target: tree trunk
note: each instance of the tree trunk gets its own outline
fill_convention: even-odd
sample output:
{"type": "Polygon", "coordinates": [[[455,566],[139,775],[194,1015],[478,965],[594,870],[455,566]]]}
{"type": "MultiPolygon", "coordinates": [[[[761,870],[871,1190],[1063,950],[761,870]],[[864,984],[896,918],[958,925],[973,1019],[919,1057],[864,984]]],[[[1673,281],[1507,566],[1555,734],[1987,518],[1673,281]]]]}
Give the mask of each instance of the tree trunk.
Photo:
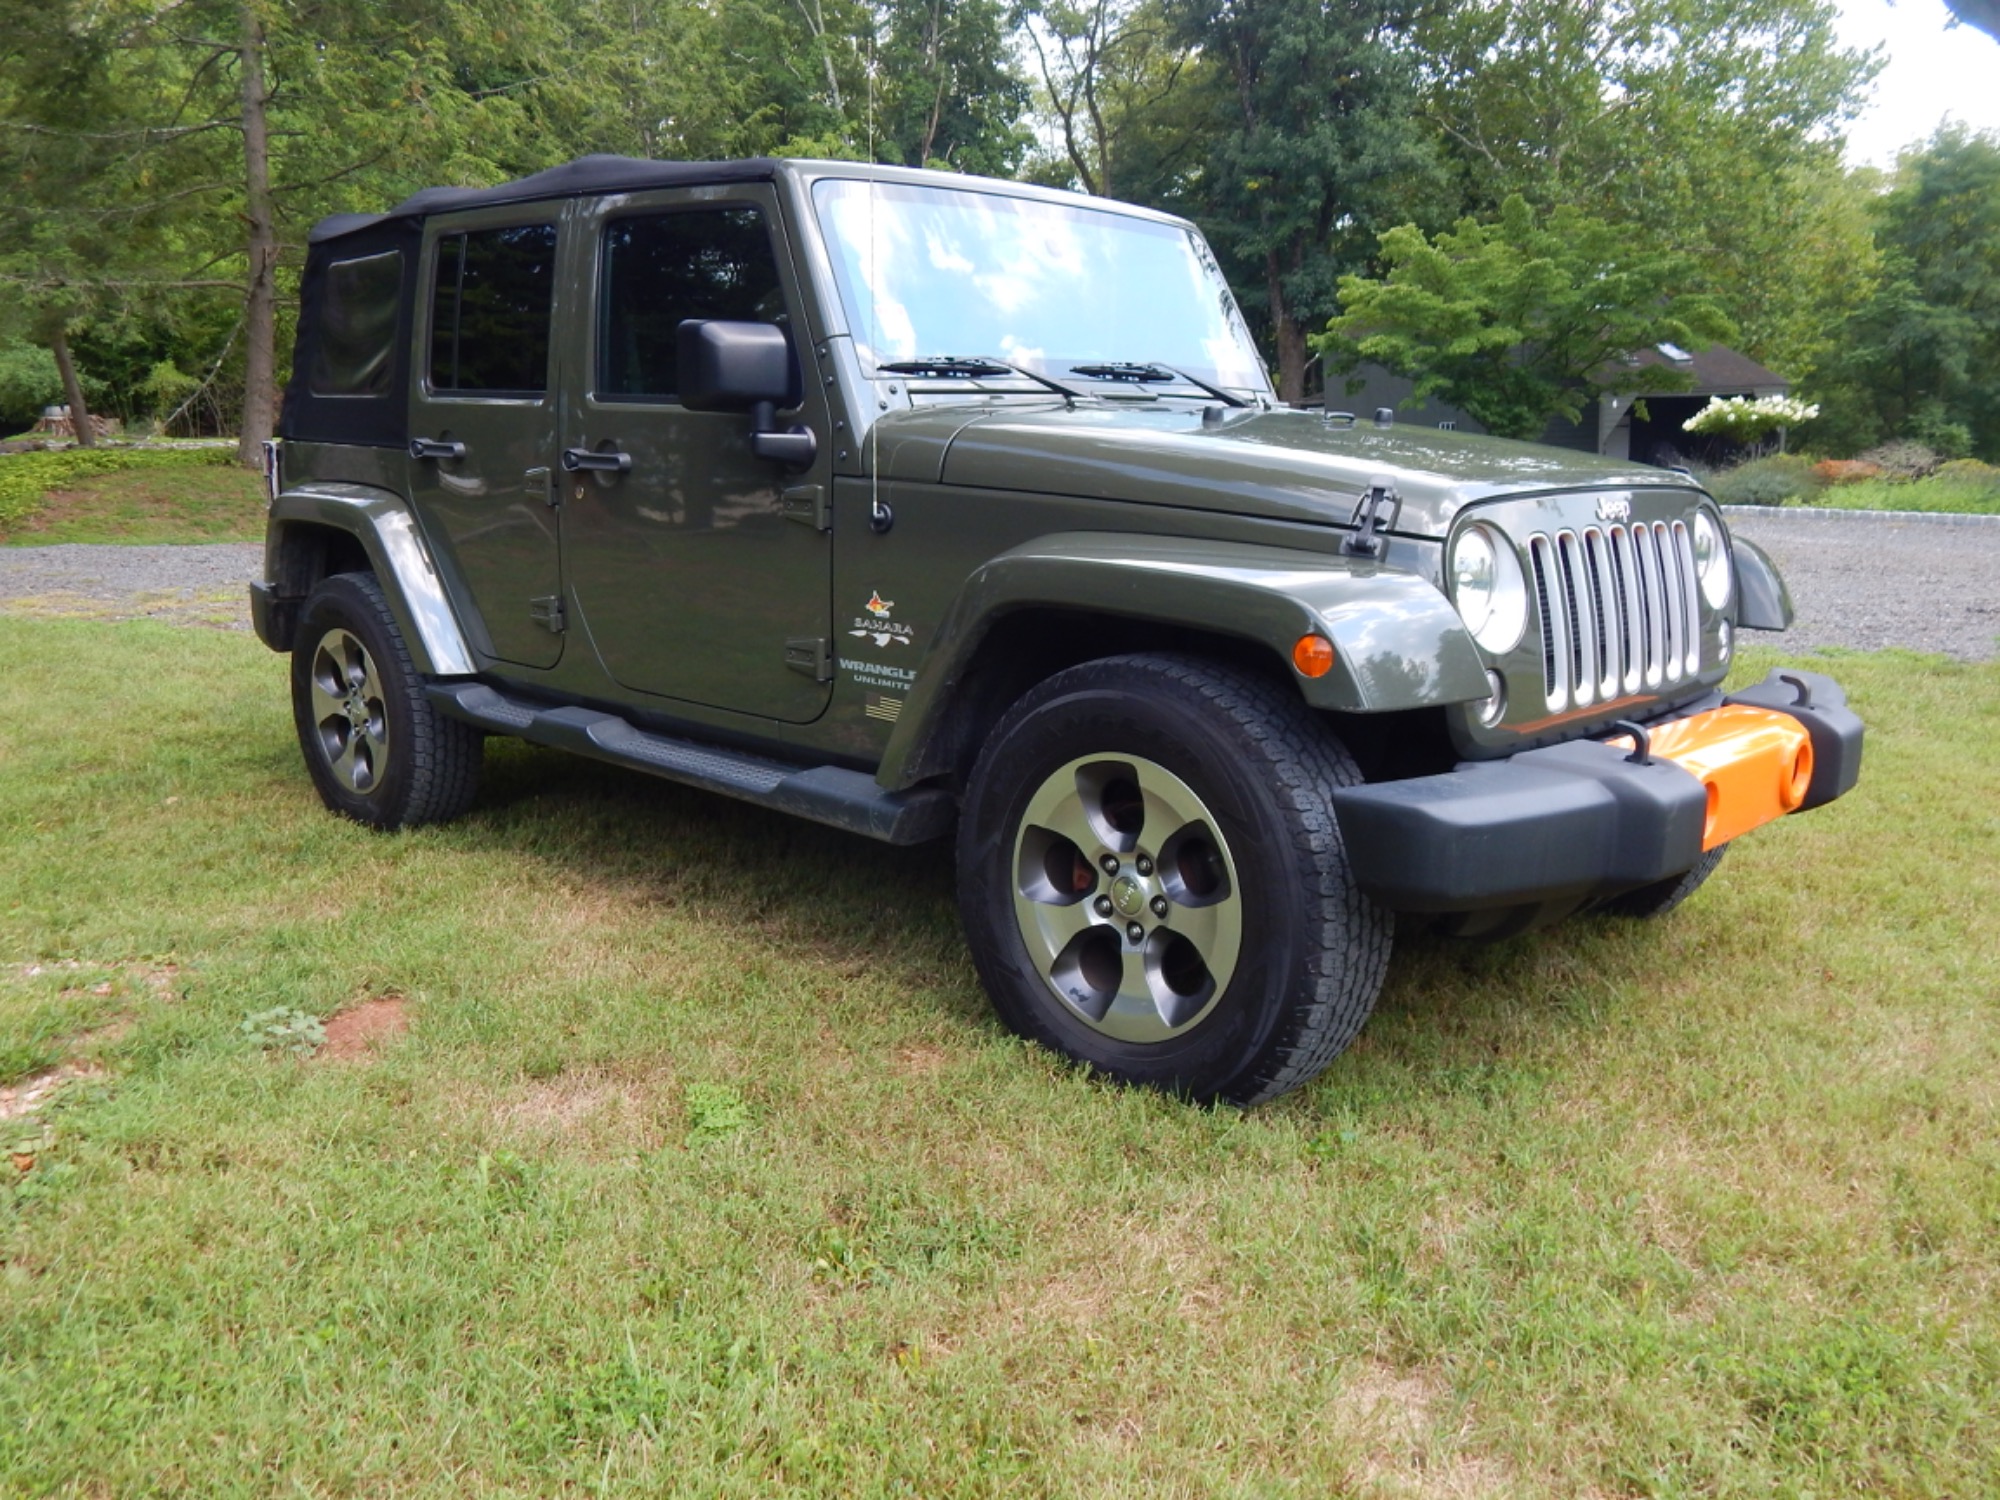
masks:
{"type": "Polygon", "coordinates": [[[59,322],[52,332],[51,347],[64,387],[73,433],[78,444],[86,448],[96,447],[94,423],[87,407],[66,339],[66,330],[59,322]]]}
{"type": "Polygon", "coordinates": [[[1279,367],[1278,396],[1286,404],[1295,404],[1303,400],[1307,360],[1306,334],[1288,307],[1284,293],[1281,263],[1275,250],[1266,255],[1268,305],[1276,341],[1279,367]]]}
{"type": "Polygon", "coordinates": [[[250,469],[263,469],[263,444],[271,435],[276,391],[274,375],[276,230],[270,182],[268,103],[264,69],[266,39],[263,24],[252,4],[243,5],[240,57],[242,126],[246,176],[245,215],[248,225],[245,319],[245,389],[237,461],[250,469]]]}

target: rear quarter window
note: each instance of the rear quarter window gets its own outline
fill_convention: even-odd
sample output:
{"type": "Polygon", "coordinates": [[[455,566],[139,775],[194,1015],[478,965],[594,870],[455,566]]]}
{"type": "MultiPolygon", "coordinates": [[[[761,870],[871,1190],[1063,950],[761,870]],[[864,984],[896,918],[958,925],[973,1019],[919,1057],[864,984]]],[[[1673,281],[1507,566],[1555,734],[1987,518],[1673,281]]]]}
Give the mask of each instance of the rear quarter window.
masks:
{"type": "Polygon", "coordinates": [[[390,394],[403,270],[402,251],[390,251],[332,263],[328,266],[319,310],[317,343],[309,376],[309,389],[313,395],[377,397],[390,394]]]}

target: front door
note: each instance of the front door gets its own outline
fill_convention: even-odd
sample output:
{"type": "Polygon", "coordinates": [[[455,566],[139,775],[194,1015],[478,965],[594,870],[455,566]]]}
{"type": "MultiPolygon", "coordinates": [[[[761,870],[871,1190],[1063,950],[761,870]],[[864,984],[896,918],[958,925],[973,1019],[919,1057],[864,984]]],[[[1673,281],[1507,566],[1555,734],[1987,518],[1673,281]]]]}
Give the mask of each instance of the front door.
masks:
{"type": "Polygon", "coordinates": [[[599,461],[623,455],[623,470],[598,468],[562,474],[565,575],[578,616],[610,674],[628,690],[798,724],[819,716],[831,692],[823,667],[830,628],[831,548],[812,489],[828,482],[824,404],[816,385],[802,392],[802,410],[784,415],[814,428],[823,448],[812,469],[797,473],[754,455],[749,415],[688,410],[678,403],[677,331],[683,319],[718,319],[767,322],[787,328],[796,351],[805,340],[797,283],[777,233],[773,193],[761,184],[728,188],[631,194],[582,205],[576,226],[590,237],[595,313],[582,379],[564,401],[562,447],[599,461]]]}
{"type": "Polygon", "coordinates": [[[556,404],[551,369],[551,318],[557,262],[557,209],[542,206],[442,217],[427,226],[425,250],[427,316],[419,342],[419,379],[412,382],[410,486],[420,522],[440,566],[454,573],[453,596],[472,601],[477,649],[504,661],[542,669],[556,664],[562,650],[558,530],[550,484],[555,455],[556,404]]]}

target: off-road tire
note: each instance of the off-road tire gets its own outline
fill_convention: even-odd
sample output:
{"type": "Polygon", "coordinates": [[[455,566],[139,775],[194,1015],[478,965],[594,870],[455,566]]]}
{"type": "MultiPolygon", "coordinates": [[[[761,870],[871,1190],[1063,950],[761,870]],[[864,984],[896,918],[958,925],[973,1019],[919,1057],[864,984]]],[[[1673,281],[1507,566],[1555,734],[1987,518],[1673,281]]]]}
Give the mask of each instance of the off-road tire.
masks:
{"type": "MultiPolygon", "coordinates": [[[[1352,877],[1331,803],[1332,790],[1362,779],[1351,757],[1289,685],[1198,658],[1146,653],[1101,659],[1061,672],[1022,697],[995,727],[970,779],[957,848],[959,906],[973,958],[999,1016],[1012,1030],[1117,1079],[1247,1106],[1297,1088],[1318,1074],[1352,1041],[1370,1013],[1388,965],[1394,919],[1362,894],[1352,877]],[[1240,901],[1240,944],[1232,949],[1226,982],[1209,985],[1205,1007],[1179,1027],[1162,1021],[1157,1039],[1137,1041],[1109,1035],[1079,1005],[1058,993],[1047,950],[1016,907],[1040,876],[1021,852],[1045,832],[1025,817],[1072,774],[1080,787],[1100,763],[1122,765],[1195,797],[1220,836],[1230,890],[1240,901]]],[[[1061,870],[1098,882],[1084,902],[1109,899],[1099,863],[1110,846],[1082,850],[1087,869],[1063,855],[1061,870]]],[[[1153,936],[1165,936],[1183,914],[1171,906],[1153,936]]],[[[1122,948],[1126,960],[1144,965],[1151,948],[1122,948]]],[[[1157,986],[1158,965],[1144,972],[1157,986]]]]}
{"type": "Polygon", "coordinates": [[[384,831],[449,820],[465,812],[475,798],[484,737],[476,728],[440,714],[430,702],[381,587],[371,573],[353,572],[326,577],[311,593],[301,613],[292,658],[292,697],[298,738],[310,777],[329,810],[384,831]],[[355,703],[356,724],[344,723],[330,701],[337,697],[355,703]],[[359,748],[342,757],[350,735],[359,737],[359,748]]]}
{"type": "Polygon", "coordinates": [[[1637,919],[1659,918],[1675,910],[1702,886],[1720,863],[1729,846],[1725,843],[1704,853],[1695,865],[1681,875],[1667,878],[1608,899],[1599,908],[1604,914],[1637,919]]]}

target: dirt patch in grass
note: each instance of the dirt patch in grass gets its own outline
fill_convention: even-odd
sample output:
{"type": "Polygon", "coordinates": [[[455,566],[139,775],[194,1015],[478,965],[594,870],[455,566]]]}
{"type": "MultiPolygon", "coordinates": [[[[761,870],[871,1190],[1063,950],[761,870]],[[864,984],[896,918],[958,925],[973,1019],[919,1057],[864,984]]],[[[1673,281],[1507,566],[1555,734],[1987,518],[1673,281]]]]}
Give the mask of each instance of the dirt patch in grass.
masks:
{"type": "Polygon", "coordinates": [[[398,993],[368,999],[324,1022],[325,1041],[315,1056],[329,1060],[353,1060],[371,1057],[408,1031],[407,1000],[398,993]]]}
{"type": "Polygon", "coordinates": [[[1360,1366],[1345,1387],[1339,1421],[1366,1444],[1368,1452],[1358,1477],[1363,1494],[1460,1500],[1513,1493],[1513,1481],[1497,1462],[1461,1451],[1459,1431],[1442,1431],[1448,1392],[1442,1380],[1372,1360],[1360,1366]]]}

